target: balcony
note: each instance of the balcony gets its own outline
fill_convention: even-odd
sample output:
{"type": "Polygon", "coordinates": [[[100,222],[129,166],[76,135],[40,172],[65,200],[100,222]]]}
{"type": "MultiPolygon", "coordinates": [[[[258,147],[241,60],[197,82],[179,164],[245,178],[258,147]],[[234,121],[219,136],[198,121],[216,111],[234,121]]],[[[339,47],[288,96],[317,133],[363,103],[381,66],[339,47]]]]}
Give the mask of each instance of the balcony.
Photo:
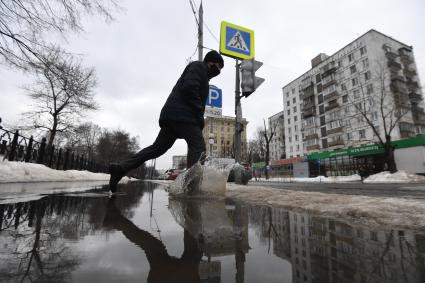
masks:
{"type": "Polygon", "coordinates": [[[327,133],[328,135],[331,134],[343,132],[343,127],[339,126],[341,127],[339,127],[332,129],[327,130],[327,133]]]}
{"type": "Polygon", "coordinates": [[[330,100],[334,98],[337,98],[339,94],[337,90],[335,90],[330,93],[324,96],[324,101],[326,101],[330,100]]]}
{"type": "Polygon", "coordinates": [[[332,85],[337,83],[335,79],[331,79],[331,80],[323,84],[322,89],[324,89],[332,85]]]}
{"type": "Polygon", "coordinates": [[[400,130],[400,134],[402,138],[413,136],[415,133],[414,126],[415,125],[407,122],[400,122],[399,125],[400,130]]]}
{"type": "Polygon", "coordinates": [[[309,101],[309,102],[303,104],[303,111],[306,110],[307,110],[315,106],[315,104],[314,99],[313,101],[309,101]]]}
{"type": "Polygon", "coordinates": [[[390,84],[390,88],[393,93],[396,93],[406,95],[407,93],[407,89],[405,83],[403,83],[397,80],[395,80],[390,84]]]}
{"type": "Polygon", "coordinates": [[[412,115],[414,123],[416,124],[425,125],[425,114],[423,113],[417,113],[412,115]]]}
{"type": "Polygon", "coordinates": [[[326,107],[325,108],[325,112],[326,112],[335,108],[336,108],[340,106],[339,103],[334,102],[336,103],[331,103],[326,107]]]}
{"type": "Polygon", "coordinates": [[[301,96],[300,94],[300,99],[303,100],[314,95],[314,87],[309,87],[303,90],[301,96]]]}
{"type": "Polygon", "coordinates": [[[403,71],[404,75],[409,78],[411,78],[417,75],[417,74],[416,70],[407,68],[404,68],[403,71]]]}
{"type": "Polygon", "coordinates": [[[344,145],[344,141],[342,139],[340,140],[339,140],[328,142],[328,146],[330,147],[334,146],[338,146],[342,145],[342,146],[344,145]]]}
{"type": "Polygon", "coordinates": [[[391,76],[391,81],[398,81],[404,83],[405,81],[404,77],[395,73],[392,73],[391,76]]]}
{"type": "Polygon", "coordinates": [[[319,150],[320,148],[321,147],[317,144],[313,145],[311,145],[306,147],[307,151],[315,150],[319,150]]]}
{"type": "Polygon", "coordinates": [[[401,56],[400,54],[400,61],[406,66],[407,66],[413,63],[413,61],[412,57],[406,54],[402,54],[401,56]]]}
{"type": "Polygon", "coordinates": [[[385,54],[385,55],[389,61],[394,61],[398,56],[399,55],[395,53],[390,51],[387,51],[385,54]]]}
{"type": "Polygon", "coordinates": [[[304,137],[304,140],[310,140],[319,138],[318,134],[316,133],[312,134],[311,134],[304,137]]]}
{"type": "Polygon", "coordinates": [[[328,69],[323,68],[323,72],[321,76],[322,78],[322,79],[336,72],[337,68],[335,65],[334,67],[326,68],[328,69]]]}
{"type": "Polygon", "coordinates": [[[409,80],[406,83],[407,87],[411,90],[415,90],[419,88],[419,85],[417,81],[409,80]]]}
{"type": "Polygon", "coordinates": [[[402,69],[402,65],[400,63],[393,61],[389,61],[387,65],[388,65],[389,68],[393,71],[397,71],[401,69],[402,69]]]}
{"type": "Polygon", "coordinates": [[[410,92],[412,93],[409,93],[409,99],[415,102],[419,102],[418,103],[422,101],[422,95],[419,94],[414,92],[410,92]]]}
{"type": "Polygon", "coordinates": [[[306,118],[313,116],[317,115],[316,114],[315,107],[311,107],[313,108],[305,109],[303,111],[303,117],[306,118]]]}
{"type": "Polygon", "coordinates": [[[312,83],[311,79],[307,79],[307,80],[301,82],[300,87],[301,90],[304,90],[310,87],[314,88],[312,87],[314,87],[313,81],[312,83]]]}

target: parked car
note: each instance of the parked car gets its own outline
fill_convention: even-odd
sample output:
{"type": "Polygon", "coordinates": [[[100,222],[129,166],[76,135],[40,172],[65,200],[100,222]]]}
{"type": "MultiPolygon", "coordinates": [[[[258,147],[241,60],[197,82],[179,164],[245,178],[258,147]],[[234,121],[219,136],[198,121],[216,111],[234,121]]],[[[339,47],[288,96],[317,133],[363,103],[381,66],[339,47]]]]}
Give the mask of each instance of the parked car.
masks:
{"type": "Polygon", "coordinates": [[[183,172],[185,170],[175,169],[169,169],[164,173],[165,179],[166,180],[175,180],[179,174],[183,172]]]}

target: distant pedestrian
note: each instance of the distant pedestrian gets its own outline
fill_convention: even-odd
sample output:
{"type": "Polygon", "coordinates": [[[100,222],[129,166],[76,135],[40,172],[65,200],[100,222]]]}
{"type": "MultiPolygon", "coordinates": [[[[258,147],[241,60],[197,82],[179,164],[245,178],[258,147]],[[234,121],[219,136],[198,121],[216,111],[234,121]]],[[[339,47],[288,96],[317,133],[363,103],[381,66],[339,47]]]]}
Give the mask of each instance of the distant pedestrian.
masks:
{"type": "Polygon", "coordinates": [[[120,162],[110,164],[110,173],[111,175],[109,183],[111,192],[115,192],[118,183],[123,176],[129,171],[138,167],[148,160],[156,158],[164,154],[174,143],[178,139],[184,139],[188,145],[187,164],[187,168],[189,168],[198,161],[201,155],[206,149],[202,133],[204,125],[204,116],[205,106],[209,91],[209,80],[214,77],[220,74],[220,70],[224,67],[224,61],[221,55],[216,51],[210,51],[205,56],[203,61],[196,61],[189,64],[184,70],[173,89],[161,111],[159,121],[160,131],[156,139],[153,144],[143,149],[128,159],[120,162]]]}

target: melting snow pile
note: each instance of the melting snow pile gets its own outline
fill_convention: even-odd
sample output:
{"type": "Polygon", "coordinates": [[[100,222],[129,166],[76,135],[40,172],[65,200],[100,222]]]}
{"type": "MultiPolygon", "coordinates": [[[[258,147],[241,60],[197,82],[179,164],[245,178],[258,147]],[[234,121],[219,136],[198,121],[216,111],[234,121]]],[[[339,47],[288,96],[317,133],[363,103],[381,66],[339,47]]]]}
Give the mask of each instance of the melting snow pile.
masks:
{"type": "MultiPolygon", "coordinates": [[[[105,181],[109,180],[110,175],[102,173],[94,173],[86,171],[68,170],[65,171],[52,169],[40,164],[27,163],[21,162],[11,162],[4,160],[0,162],[0,183],[36,182],[53,182],[76,181],[99,181],[103,180],[105,181]]],[[[126,177],[122,181],[127,183],[130,179],[126,177]]]]}
{"type": "Polygon", "coordinates": [[[256,178],[262,181],[267,181],[288,182],[292,182],[297,183],[295,182],[306,183],[337,183],[350,182],[361,181],[361,177],[357,174],[353,175],[347,176],[332,176],[330,177],[320,176],[312,178],[269,178],[268,180],[263,178],[256,178]]]}
{"type": "Polygon", "coordinates": [[[390,172],[386,171],[385,171],[370,176],[363,181],[365,183],[406,183],[425,182],[425,176],[422,176],[410,173],[403,171],[399,171],[395,173],[391,174],[390,172]]]}
{"type": "Polygon", "coordinates": [[[376,197],[356,195],[298,191],[257,186],[241,186],[229,183],[227,189],[226,196],[235,199],[252,204],[264,205],[268,205],[272,207],[283,207],[287,209],[303,210],[315,213],[322,216],[336,217],[340,219],[347,219],[351,222],[378,227],[383,226],[393,226],[393,228],[406,228],[425,229],[425,202],[421,199],[412,199],[380,196],[376,197]]]}
{"type": "Polygon", "coordinates": [[[218,158],[210,158],[205,161],[204,165],[198,162],[186,171],[180,174],[170,186],[169,189],[170,194],[175,195],[224,195],[225,193],[228,176],[230,171],[234,165],[234,159],[218,158]]]}

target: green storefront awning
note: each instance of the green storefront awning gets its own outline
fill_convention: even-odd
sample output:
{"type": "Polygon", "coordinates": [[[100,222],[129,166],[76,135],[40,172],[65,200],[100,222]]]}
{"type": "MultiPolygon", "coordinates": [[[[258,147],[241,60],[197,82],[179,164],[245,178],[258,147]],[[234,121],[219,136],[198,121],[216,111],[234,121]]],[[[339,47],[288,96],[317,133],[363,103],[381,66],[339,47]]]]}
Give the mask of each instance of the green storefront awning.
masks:
{"type": "MultiPolygon", "coordinates": [[[[367,155],[380,154],[384,152],[383,146],[380,144],[370,144],[366,145],[354,147],[350,147],[342,149],[331,151],[316,152],[307,156],[309,160],[316,160],[328,158],[332,157],[345,156],[363,156],[367,155]]],[[[407,148],[412,147],[421,146],[425,146],[425,136],[418,136],[413,138],[403,139],[391,142],[395,149],[407,148]]]]}

